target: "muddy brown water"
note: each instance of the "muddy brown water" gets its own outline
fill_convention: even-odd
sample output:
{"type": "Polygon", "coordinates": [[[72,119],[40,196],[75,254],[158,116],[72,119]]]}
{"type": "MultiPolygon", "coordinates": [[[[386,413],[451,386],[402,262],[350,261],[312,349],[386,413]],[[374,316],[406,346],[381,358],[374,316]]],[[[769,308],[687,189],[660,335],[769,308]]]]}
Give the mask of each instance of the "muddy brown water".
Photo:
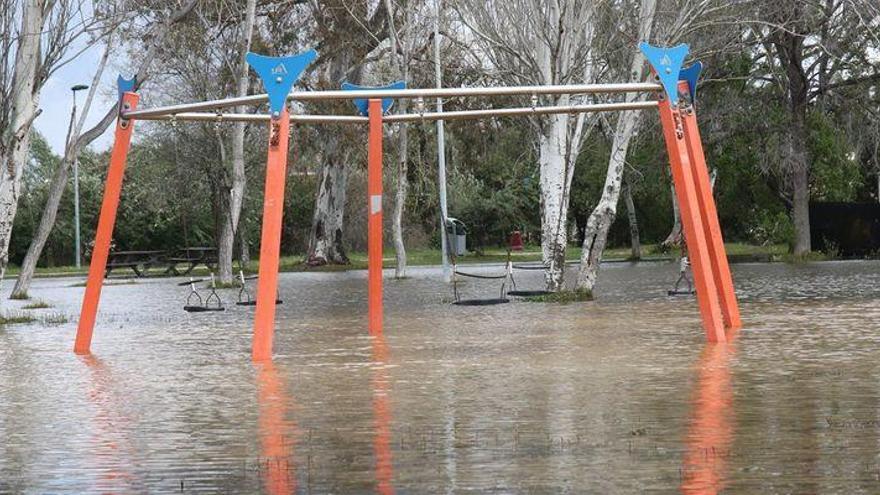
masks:
{"type": "MultiPolygon", "coordinates": [[[[231,305],[236,290],[220,291],[229,308],[223,313],[188,314],[181,310],[187,291],[168,278],[105,287],[91,357],[75,356],[71,351],[82,290],[70,279],[37,280],[30,294],[54,305],[35,314],[65,313],[71,321],[60,325],[28,324],[0,329],[0,492],[145,493],[676,493],[880,493],[880,262],[836,262],[803,265],[743,264],[733,266],[745,326],[733,344],[705,346],[694,299],[666,297],[665,291],[677,275],[675,264],[606,265],[595,302],[558,305],[519,302],[491,307],[450,307],[451,292],[434,269],[413,269],[409,280],[386,282],[386,328],[382,340],[366,336],[365,272],[281,275],[274,363],[256,366],[249,361],[252,309],[231,305]]],[[[498,288],[493,282],[470,282],[462,289],[466,296],[491,296],[498,288]]],[[[519,288],[540,287],[539,273],[517,272],[519,288]]],[[[3,302],[7,312],[22,306],[20,302],[3,302]]]]}

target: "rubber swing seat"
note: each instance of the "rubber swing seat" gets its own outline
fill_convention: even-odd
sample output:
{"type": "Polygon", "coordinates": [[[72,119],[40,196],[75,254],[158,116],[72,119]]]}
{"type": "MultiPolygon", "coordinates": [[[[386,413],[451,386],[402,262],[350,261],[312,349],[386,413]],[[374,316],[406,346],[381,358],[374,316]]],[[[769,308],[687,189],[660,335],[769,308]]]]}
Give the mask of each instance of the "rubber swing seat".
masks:
{"type": "Polygon", "coordinates": [[[543,290],[514,290],[506,292],[508,295],[522,297],[529,297],[542,296],[551,294],[551,292],[543,290]]]}
{"type": "Polygon", "coordinates": [[[693,295],[695,295],[695,290],[668,290],[667,293],[668,296],[693,295]]]}
{"type": "Polygon", "coordinates": [[[225,307],[220,306],[220,307],[191,306],[183,306],[184,311],[193,313],[202,312],[210,312],[225,311],[225,307]]]}
{"type": "MultiPolygon", "coordinates": [[[[256,306],[256,300],[251,300],[253,301],[244,301],[236,302],[236,305],[241,306],[256,306]]],[[[276,299],[275,304],[283,304],[283,301],[279,299],[276,299]]]]}
{"type": "Polygon", "coordinates": [[[501,304],[510,302],[510,300],[506,298],[496,298],[492,299],[469,299],[456,301],[451,304],[457,305],[464,306],[485,306],[501,304]]]}

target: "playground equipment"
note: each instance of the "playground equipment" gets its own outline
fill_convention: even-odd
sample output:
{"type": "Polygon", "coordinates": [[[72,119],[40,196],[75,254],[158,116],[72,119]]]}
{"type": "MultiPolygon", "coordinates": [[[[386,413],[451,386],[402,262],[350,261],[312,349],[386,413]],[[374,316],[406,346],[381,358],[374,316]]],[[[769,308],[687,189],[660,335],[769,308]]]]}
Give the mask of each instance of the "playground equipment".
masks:
{"type": "Polygon", "coordinates": [[[659,49],[642,42],[640,46],[655,73],[657,82],[467,88],[407,89],[354,89],[335,91],[290,92],[294,82],[317,55],[313,50],[291,57],[267,57],[250,53],[246,58],[263,81],[267,94],[137,110],[139,96],[131,91],[134,82],[119,78],[120,110],[78,330],[74,350],[81,354],[89,352],[133,127],[136,120],[166,120],[260,122],[269,123],[269,132],[259,270],[252,353],[255,362],[271,358],[289,132],[289,123],[314,124],[332,123],[368,124],[370,184],[368,197],[369,227],[369,333],[382,333],[381,249],[381,202],[382,124],[391,123],[573,113],[658,109],[693,269],[698,303],[703,326],[709,342],[726,341],[726,331],[741,327],[741,322],[697,125],[694,103],[700,63],[681,69],[688,50],[687,45],[659,49]],[[531,96],[531,107],[425,112],[424,98],[515,96],[531,96]],[[336,100],[367,100],[367,116],[313,115],[290,115],[286,103],[290,99],[305,101],[336,100]],[[656,95],[656,100],[557,106],[538,106],[539,95],[580,94],[648,93],[656,95]],[[396,98],[415,99],[418,112],[384,116],[384,110],[396,98]],[[269,114],[223,113],[225,108],[242,105],[258,105],[269,101],[269,114]]]}
{"type": "Polygon", "coordinates": [[[454,301],[453,305],[470,306],[483,306],[507,303],[510,301],[506,297],[506,284],[511,275],[510,260],[505,265],[505,273],[488,275],[464,272],[458,270],[454,253],[451,253],[450,259],[452,266],[452,280],[454,301]],[[459,282],[457,277],[462,277],[486,280],[502,280],[498,298],[470,299],[462,299],[458,287],[459,282]]]}
{"type": "Polygon", "coordinates": [[[211,275],[210,293],[206,298],[202,299],[196,288],[195,284],[202,281],[190,278],[189,282],[180,285],[190,285],[190,291],[188,295],[183,310],[189,312],[208,312],[225,311],[225,307],[216,291],[215,279],[213,273],[211,275]]]}
{"type": "MultiPolygon", "coordinates": [[[[247,288],[246,281],[259,278],[256,276],[245,277],[243,270],[239,269],[239,278],[241,286],[239,291],[238,298],[236,305],[241,306],[256,306],[256,299],[252,297],[250,292],[247,288]]],[[[283,304],[282,300],[276,298],[275,304],[283,304]]]]}

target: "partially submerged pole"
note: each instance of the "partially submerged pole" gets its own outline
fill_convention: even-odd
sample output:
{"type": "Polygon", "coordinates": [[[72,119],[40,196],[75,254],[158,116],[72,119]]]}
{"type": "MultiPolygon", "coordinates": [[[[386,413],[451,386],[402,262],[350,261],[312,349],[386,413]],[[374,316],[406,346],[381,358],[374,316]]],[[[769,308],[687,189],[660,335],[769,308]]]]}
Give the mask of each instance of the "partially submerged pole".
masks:
{"type": "Polygon", "coordinates": [[[267,57],[248,52],[247,61],[262,79],[270,102],[270,115],[263,218],[261,237],[259,271],[252,346],[252,360],[256,362],[270,360],[272,356],[281,240],[290,122],[286,101],[291,88],[302,72],[317,56],[313,50],[292,57],[267,57]]]}
{"type": "MultiPolygon", "coordinates": [[[[446,219],[448,218],[446,180],[445,139],[445,129],[444,120],[438,118],[436,122],[438,169],[438,185],[440,209],[441,253],[444,281],[448,283],[451,279],[451,274],[448,255],[448,242],[446,226],[446,219]]],[[[442,0],[436,0],[436,8],[434,22],[434,59],[436,88],[442,88],[442,73],[440,59],[440,34],[439,30],[441,7],[442,0]]],[[[436,97],[436,113],[443,114],[443,97],[436,97]]]]}
{"type": "Polygon", "coordinates": [[[373,335],[381,335],[383,331],[383,218],[382,209],[383,193],[382,176],[383,144],[382,134],[383,130],[383,103],[381,99],[369,99],[368,108],[369,124],[368,151],[368,293],[369,333],[373,335]]]}
{"type": "MultiPolygon", "coordinates": [[[[74,347],[74,352],[78,354],[90,354],[90,346],[98,308],[119,203],[126,164],[134,125],[134,121],[120,117],[117,122],[114,143],[111,153],[105,187],[88,275],[74,347]]],[[[140,96],[132,92],[124,92],[121,98],[120,109],[135,109],[140,96]]]]}

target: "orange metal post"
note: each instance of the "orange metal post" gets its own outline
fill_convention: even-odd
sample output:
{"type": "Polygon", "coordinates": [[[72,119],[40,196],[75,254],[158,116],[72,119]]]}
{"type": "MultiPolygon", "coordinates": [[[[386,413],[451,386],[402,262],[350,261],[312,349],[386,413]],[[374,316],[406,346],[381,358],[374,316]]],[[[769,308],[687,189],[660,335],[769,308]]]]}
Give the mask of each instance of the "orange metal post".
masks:
{"type": "Polygon", "coordinates": [[[383,133],[382,99],[370,99],[368,103],[369,124],[368,156],[368,293],[369,331],[371,335],[377,335],[383,332],[383,232],[382,198],[383,192],[382,176],[383,146],[383,133]]]}
{"type": "Polygon", "coordinates": [[[252,361],[263,361],[271,359],[274,329],[283,209],[289,135],[289,111],[285,108],[277,119],[270,120],[269,145],[266,172],[263,217],[259,266],[259,273],[252,348],[252,361]]]}
{"type": "Polygon", "coordinates": [[[689,156],[692,173],[696,188],[704,230],[708,237],[708,245],[715,284],[719,292],[722,313],[726,327],[733,330],[742,327],[740,315],[732,278],[727,258],[710,179],[706,163],[694,109],[690,106],[682,112],[684,134],[689,156]]]}
{"type": "MultiPolygon", "coordinates": [[[[117,122],[114,145],[111,154],[97,230],[75,342],[74,352],[78,354],[90,354],[90,346],[112,238],[115,221],[119,203],[127,157],[134,124],[134,120],[124,120],[120,118],[117,122]]],[[[135,110],[140,97],[136,93],[125,92],[121,100],[122,110],[135,110]]]]}
{"type": "Polygon", "coordinates": [[[692,265],[699,307],[703,325],[708,341],[713,342],[725,342],[726,338],[719,303],[718,293],[715,285],[708,245],[699,208],[699,202],[684,137],[680,111],[670,105],[668,98],[664,94],[659,103],[659,111],[676,191],[689,258],[692,265]]]}

